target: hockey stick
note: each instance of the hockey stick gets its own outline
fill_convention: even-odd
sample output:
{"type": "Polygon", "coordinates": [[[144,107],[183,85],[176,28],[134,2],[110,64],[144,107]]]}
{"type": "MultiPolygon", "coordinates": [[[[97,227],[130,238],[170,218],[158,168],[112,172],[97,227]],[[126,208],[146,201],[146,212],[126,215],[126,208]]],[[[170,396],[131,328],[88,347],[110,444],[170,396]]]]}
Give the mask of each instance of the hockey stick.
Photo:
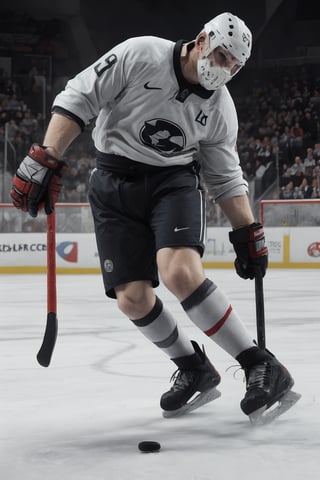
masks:
{"type": "Polygon", "coordinates": [[[54,210],[53,213],[47,216],[47,317],[45,333],[41,347],[37,355],[37,359],[40,365],[44,367],[48,367],[50,363],[56,340],[58,331],[57,308],[56,277],[56,239],[55,216],[54,210]]]}
{"type": "MultiPolygon", "coordinates": [[[[291,390],[291,386],[289,389],[283,396],[278,399],[277,404],[272,405],[272,408],[265,406],[257,410],[249,415],[251,422],[256,425],[263,425],[268,424],[291,408],[302,396],[298,393],[291,390]]],[[[263,282],[263,277],[258,267],[255,271],[255,294],[256,312],[257,338],[258,346],[263,349],[266,348],[265,325],[264,299],[263,282]]]]}
{"type": "Polygon", "coordinates": [[[255,271],[255,295],[256,315],[257,337],[258,346],[263,349],[267,348],[266,347],[265,324],[264,297],[263,284],[263,278],[261,273],[258,267],[255,271]]]}

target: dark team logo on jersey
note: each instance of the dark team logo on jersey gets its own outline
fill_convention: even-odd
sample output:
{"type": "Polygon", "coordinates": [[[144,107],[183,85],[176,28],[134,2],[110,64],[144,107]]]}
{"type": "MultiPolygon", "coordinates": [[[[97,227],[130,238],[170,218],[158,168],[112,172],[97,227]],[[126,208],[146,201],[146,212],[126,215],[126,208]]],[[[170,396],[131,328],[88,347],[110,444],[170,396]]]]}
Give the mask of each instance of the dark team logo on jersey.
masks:
{"type": "Polygon", "coordinates": [[[185,147],[186,141],[185,135],[182,129],[174,123],[163,119],[152,119],[145,122],[140,131],[140,139],[144,145],[152,148],[165,155],[167,155],[179,152],[185,147]]]}

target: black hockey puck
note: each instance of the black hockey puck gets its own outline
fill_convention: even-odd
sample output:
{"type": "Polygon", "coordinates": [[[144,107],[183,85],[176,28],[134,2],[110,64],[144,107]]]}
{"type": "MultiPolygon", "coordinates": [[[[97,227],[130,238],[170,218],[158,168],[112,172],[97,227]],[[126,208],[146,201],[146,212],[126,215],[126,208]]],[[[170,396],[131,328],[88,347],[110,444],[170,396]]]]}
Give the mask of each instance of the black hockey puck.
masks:
{"type": "Polygon", "coordinates": [[[148,453],[155,452],[159,452],[161,447],[160,443],[155,441],[143,441],[138,444],[138,447],[141,452],[148,453]]]}

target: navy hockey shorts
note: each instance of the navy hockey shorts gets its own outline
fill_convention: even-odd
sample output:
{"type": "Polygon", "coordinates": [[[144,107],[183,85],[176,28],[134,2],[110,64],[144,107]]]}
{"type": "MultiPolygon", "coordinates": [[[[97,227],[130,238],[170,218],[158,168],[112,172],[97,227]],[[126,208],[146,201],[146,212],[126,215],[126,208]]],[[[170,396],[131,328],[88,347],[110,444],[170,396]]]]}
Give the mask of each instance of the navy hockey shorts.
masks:
{"type": "Polygon", "coordinates": [[[205,222],[205,206],[204,193],[199,181],[199,176],[193,163],[187,166],[153,167],[128,160],[133,167],[116,169],[105,165],[94,170],[91,176],[89,188],[89,199],[93,215],[97,246],[101,265],[106,295],[112,298],[116,298],[114,287],[133,281],[150,280],[154,288],[160,284],[156,262],[156,252],[163,247],[187,247],[196,248],[202,257],[204,250],[205,222]]]}

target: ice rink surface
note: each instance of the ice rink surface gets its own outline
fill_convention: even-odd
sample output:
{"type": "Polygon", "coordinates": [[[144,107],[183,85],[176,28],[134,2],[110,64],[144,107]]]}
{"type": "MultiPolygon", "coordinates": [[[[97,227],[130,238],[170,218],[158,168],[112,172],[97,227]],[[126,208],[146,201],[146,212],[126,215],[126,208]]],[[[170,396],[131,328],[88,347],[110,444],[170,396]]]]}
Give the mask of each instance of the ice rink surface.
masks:
{"type": "MultiPolygon", "coordinates": [[[[301,400],[290,410],[267,427],[253,427],[240,409],[239,403],[244,393],[243,372],[235,367],[236,362],[205,336],[190,322],[173,296],[160,286],[156,292],[167,304],[191,338],[205,345],[207,353],[222,375],[221,398],[184,417],[173,419],[163,419],[159,405],[160,395],[170,387],[169,379],[175,367],[157,348],[147,341],[117,309],[115,301],[105,298],[100,275],[58,275],[58,304],[59,334],[51,366],[45,369],[36,363],[36,354],[41,344],[46,318],[46,277],[42,275],[0,275],[1,321],[0,367],[1,373],[0,408],[0,480],[244,480],[314,480],[320,477],[320,270],[269,270],[264,282],[265,290],[266,328],[267,345],[290,370],[296,382],[294,389],[302,394],[301,400]],[[137,446],[141,440],[157,440],[163,445],[160,453],[139,453],[137,446]]],[[[256,337],[254,293],[254,282],[239,279],[233,270],[207,270],[207,275],[223,288],[250,331],[256,337]]]]}

